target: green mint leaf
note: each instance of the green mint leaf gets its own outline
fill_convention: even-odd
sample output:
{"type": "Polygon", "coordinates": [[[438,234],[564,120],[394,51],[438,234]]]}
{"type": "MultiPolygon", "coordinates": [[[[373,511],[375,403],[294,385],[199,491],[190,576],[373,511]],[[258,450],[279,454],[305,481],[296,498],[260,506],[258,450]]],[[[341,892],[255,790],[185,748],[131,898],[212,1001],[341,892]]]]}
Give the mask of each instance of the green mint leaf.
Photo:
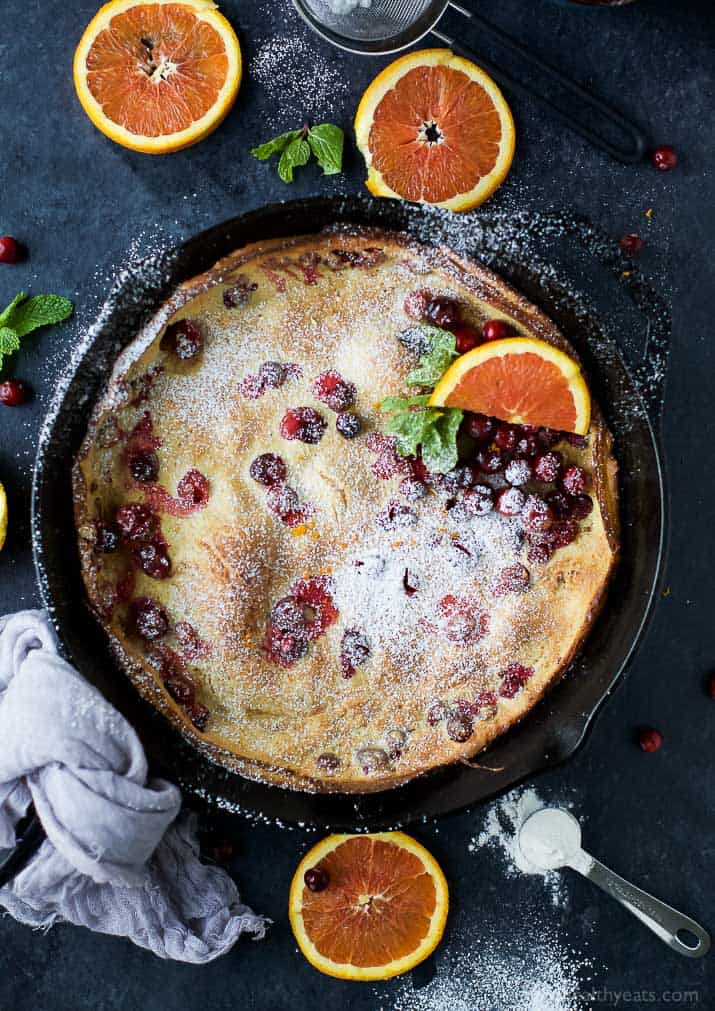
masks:
{"type": "Polygon", "coordinates": [[[307,140],[314,155],[326,176],[342,172],[342,165],[344,141],[344,133],[342,129],[332,124],[326,123],[312,127],[308,133],[307,140]]]}
{"type": "Polygon", "coordinates": [[[290,142],[281,155],[278,165],[278,173],[283,182],[288,183],[292,182],[293,178],[293,171],[295,167],[305,165],[308,161],[310,157],[310,148],[308,144],[305,140],[299,138],[290,142]]]}
{"type": "Polygon", "coordinates": [[[11,311],[3,322],[7,324],[17,333],[18,337],[23,337],[39,327],[58,323],[69,317],[74,307],[70,300],[62,296],[51,294],[40,294],[28,298],[23,301],[15,301],[11,311]]]}
{"type": "Polygon", "coordinates": [[[463,411],[459,409],[447,408],[441,415],[432,422],[426,430],[422,442],[422,461],[431,473],[446,473],[450,471],[456,466],[458,461],[457,442],[457,433],[463,418],[463,411]]]}
{"type": "Polygon", "coordinates": [[[19,339],[17,333],[11,328],[4,326],[0,326],[0,369],[2,366],[4,355],[10,355],[19,349],[20,345],[19,339]]]}
{"type": "Polygon", "coordinates": [[[380,409],[387,412],[398,411],[406,411],[413,406],[426,406],[430,398],[430,394],[425,394],[406,398],[391,396],[385,398],[380,404],[380,409]]]}
{"type": "Polygon", "coordinates": [[[418,367],[410,372],[406,378],[406,384],[433,387],[437,384],[448,367],[458,355],[456,351],[456,340],[453,334],[435,327],[429,327],[430,333],[431,349],[429,353],[420,357],[418,367]]]}
{"type": "Polygon", "coordinates": [[[404,411],[394,414],[389,420],[386,427],[386,432],[397,437],[397,450],[403,456],[416,454],[418,447],[424,442],[431,427],[441,415],[441,411],[428,408],[420,411],[404,411]]]}
{"type": "Polygon", "coordinates": [[[15,309],[27,296],[25,292],[19,292],[13,299],[5,309],[0,314],[0,327],[8,324],[9,318],[15,309]]]}
{"type": "Polygon", "coordinates": [[[294,140],[302,135],[303,130],[293,130],[277,136],[251,150],[251,154],[256,158],[263,161],[268,159],[274,154],[282,151],[294,140]]]}

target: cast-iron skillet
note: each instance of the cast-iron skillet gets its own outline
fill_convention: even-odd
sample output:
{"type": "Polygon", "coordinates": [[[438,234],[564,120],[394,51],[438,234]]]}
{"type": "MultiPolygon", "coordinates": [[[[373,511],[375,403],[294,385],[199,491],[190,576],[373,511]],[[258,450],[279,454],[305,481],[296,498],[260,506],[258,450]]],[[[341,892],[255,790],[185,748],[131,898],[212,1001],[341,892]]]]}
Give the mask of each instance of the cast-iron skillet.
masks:
{"type": "MultiPolygon", "coordinates": [[[[51,409],[40,441],[33,486],[33,530],[35,558],[42,597],[55,625],[64,653],[136,727],[155,770],[179,782],[188,797],[277,819],[353,830],[391,826],[456,810],[486,799],[532,774],[569,758],[583,741],[589,723],[632,657],[650,615],[662,568],[666,525],[666,498],[663,467],[657,434],[669,339],[669,317],[661,299],[631,271],[627,276],[633,319],[619,325],[619,343],[631,353],[631,371],[594,316],[552,270],[539,266],[536,247],[545,241],[550,262],[570,246],[580,274],[597,259],[610,273],[604,274],[609,302],[621,298],[614,279],[625,267],[616,247],[583,219],[569,215],[482,213],[459,217],[399,203],[356,198],[302,200],[268,207],[221,224],[184,243],[161,260],[143,261],[123,273],[94,328],[91,340],[75,363],[72,379],[51,409]],[[493,266],[552,317],[582,355],[591,385],[614,434],[622,500],[622,556],[605,608],[568,674],[524,720],[477,758],[478,768],[459,764],[386,792],[366,795],[315,795],[289,791],[245,779],[204,759],[146,703],[141,700],[115,662],[103,634],[88,610],[79,568],[72,514],[71,467],[85,432],[90,408],[102,390],[117,355],[178,283],[210,268],[217,259],[253,240],[315,232],[338,221],[406,230],[435,243],[442,241],[493,266]],[[646,350],[635,350],[645,333],[646,350]]],[[[33,849],[38,835],[30,831],[26,848],[33,849]]]]}

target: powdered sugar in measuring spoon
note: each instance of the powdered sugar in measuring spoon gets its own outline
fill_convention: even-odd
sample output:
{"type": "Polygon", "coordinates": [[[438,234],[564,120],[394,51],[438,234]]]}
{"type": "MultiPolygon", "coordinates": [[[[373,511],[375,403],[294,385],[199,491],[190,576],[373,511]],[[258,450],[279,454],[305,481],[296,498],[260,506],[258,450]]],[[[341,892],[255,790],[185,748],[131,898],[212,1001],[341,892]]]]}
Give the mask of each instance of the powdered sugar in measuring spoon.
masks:
{"type": "Polygon", "coordinates": [[[518,845],[525,862],[540,870],[555,869],[567,866],[577,871],[623,905],[675,951],[687,957],[696,958],[704,956],[710,948],[710,938],[707,932],[693,920],[623,879],[584,851],[581,846],[581,828],[576,818],[568,811],[557,808],[543,808],[526,819],[519,830],[518,845]]]}

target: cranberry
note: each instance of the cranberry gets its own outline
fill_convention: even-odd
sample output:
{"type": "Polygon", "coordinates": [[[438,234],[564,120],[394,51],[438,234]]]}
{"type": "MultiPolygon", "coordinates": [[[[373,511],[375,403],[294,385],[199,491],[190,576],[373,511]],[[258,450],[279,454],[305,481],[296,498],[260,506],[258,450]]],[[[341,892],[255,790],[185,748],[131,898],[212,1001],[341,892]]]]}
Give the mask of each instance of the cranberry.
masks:
{"type": "Polygon", "coordinates": [[[462,324],[455,327],[453,331],[455,336],[456,351],[461,355],[473,349],[482,343],[482,337],[480,333],[472,327],[466,324],[462,324]]]}
{"type": "Polygon", "coordinates": [[[427,721],[430,726],[436,726],[447,714],[447,710],[444,703],[438,701],[432,704],[427,711],[427,721]]]}
{"type": "Polygon", "coordinates": [[[163,336],[160,345],[162,349],[171,353],[183,361],[191,360],[199,354],[203,347],[204,340],[201,330],[197,324],[189,320],[184,319],[170,325],[163,336]]]}
{"type": "Polygon", "coordinates": [[[319,755],[316,760],[316,765],[319,770],[327,774],[334,774],[340,767],[341,763],[339,758],[336,754],[326,752],[319,755]]]}
{"type": "Polygon", "coordinates": [[[210,644],[202,640],[194,627],[188,621],[182,621],[177,623],[174,630],[177,640],[181,646],[185,658],[195,660],[207,656],[211,652],[211,648],[210,644]]]}
{"type": "Polygon", "coordinates": [[[322,438],[327,426],[326,421],[319,412],[309,407],[288,408],[280,423],[279,431],[282,437],[290,441],[297,440],[312,445],[319,443],[322,438]]]}
{"type": "Polygon", "coordinates": [[[271,624],[268,629],[265,646],[268,657],[284,667],[291,667],[306,654],[308,649],[308,641],[305,635],[292,634],[282,630],[271,624]]]}
{"type": "Polygon", "coordinates": [[[526,500],[521,515],[522,523],[527,531],[534,533],[539,533],[549,528],[553,522],[554,518],[552,510],[546,502],[538,496],[534,495],[529,495],[526,500]]]}
{"type": "Polygon", "coordinates": [[[553,449],[562,439],[561,433],[555,430],[546,427],[538,430],[537,437],[540,444],[546,451],[553,449]]]}
{"type": "Polygon", "coordinates": [[[642,750],[647,753],[653,753],[660,749],[663,739],[661,733],[657,730],[653,728],[644,727],[639,730],[638,737],[639,744],[642,750]]]}
{"type": "Polygon", "coordinates": [[[531,464],[528,459],[520,457],[516,457],[507,464],[504,474],[506,481],[513,486],[522,486],[532,479],[534,473],[531,464]]]}
{"type": "Polygon", "coordinates": [[[235,308],[244,305],[248,302],[249,294],[257,290],[258,286],[256,282],[249,282],[247,277],[241,276],[236,279],[234,286],[225,289],[223,293],[223,302],[226,308],[235,308]]]}
{"type": "Polygon", "coordinates": [[[282,483],[285,479],[287,474],[286,466],[282,458],[275,454],[271,453],[267,453],[259,456],[254,459],[251,464],[249,470],[250,477],[255,481],[267,487],[282,483]]]}
{"type": "Polygon", "coordinates": [[[207,477],[196,469],[191,469],[182,477],[177,486],[177,496],[183,505],[197,511],[204,508],[208,503],[210,491],[210,483],[207,477]]]}
{"type": "Polygon", "coordinates": [[[17,240],[10,236],[0,237],[0,263],[15,263],[22,259],[23,250],[20,244],[17,240]]]}
{"type": "Polygon", "coordinates": [[[517,445],[518,431],[516,427],[507,423],[500,423],[497,428],[494,437],[494,443],[498,449],[506,451],[513,451],[517,445]]]}
{"type": "Polygon", "coordinates": [[[471,706],[471,711],[473,715],[479,714],[482,709],[487,709],[491,712],[482,714],[481,719],[487,718],[496,714],[498,699],[496,694],[491,691],[481,690],[477,695],[471,706]]]}
{"type": "Polygon", "coordinates": [[[534,474],[539,481],[546,483],[552,483],[556,481],[560,473],[563,462],[563,456],[557,451],[550,451],[537,456],[534,465],[534,474]]]}
{"type": "Polygon", "coordinates": [[[533,668],[526,667],[518,663],[512,663],[501,674],[502,680],[498,695],[504,698],[510,699],[515,696],[534,674],[533,668]]]}
{"type": "Polygon", "coordinates": [[[403,306],[405,313],[412,319],[419,322],[425,318],[428,306],[432,298],[431,293],[425,289],[412,292],[408,294],[404,301],[403,306]]]}
{"type": "Polygon", "coordinates": [[[0,383],[0,404],[11,407],[18,406],[26,402],[29,397],[29,390],[24,382],[17,380],[7,380],[0,383]]]}
{"type": "Polygon", "coordinates": [[[129,614],[130,627],[140,636],[149,641],[155,640],[165,635],[169,628],[169,620],[165,610],[150,598],[145,597],[134,600],[130,605],[129,614]]]}
{"type": "Polygon", "coordinates": [[[644,247],[644,242],[642,238],[635,234],[628,234],[621,238],[620,243],[621,248],[626,255],[630,257],[634,257],[639,255],[644,247]]]}
{"type": "Polygon", "coordinates": [[[283,485],[274,485],[269,488],[266,498],[266,502],[269,509],[290,525],[296,525],[292,521],[293,518],[300,515],[300,504],[298,496],[294,489],[289,486],[283,485]]]}
{"type": "Polygon", "coordinates": [[[580,449],[586,448],[588,444],[588,437],[576,434],[577,433],[563,433],[563,436],[568,443],[574,447],[580,449]]]}
{"type": "Polygon", "coordinates": [[[573,519],[564,519],[554,521],[550,528],[546,532],[548,545],[554,549],[566,547],[576,539],[579,531],[578,525],[573,519]]]}
{"type": "Polygon", "coordinates": [[[365,635],[357,629],[347,629],[343,634],[341,642],[340,662],[343,678],[352,678],[358,669],[363,666],[369,657],[371,652],[369,643],[365,635]]]}
{"type": "Polygon", "coordinates": [[[317,639],[337,620],[339,612],[335,606],[330,590],[331,582],[327,577],[315,577],[308,579],[302,579],[293,584],[291,591],[292,596],[303,608],[306,621],[306,633],[309,640],[317,639]]]}
{"type": "Polygon", "coordinates": [[[95,544],[94,545],[96,550],[101,553],[112,553],[118,550],[120,538],[119,528],[116,523],[108,523],[98,522],[96,525],[95,544]]]}
{"type": "Polygon", "coordinates": [[[171,573],[171,562],[164,544],[157,541],[153,541],[141,544],[134,550],[134,556],[138,565],[145,574],[151,578],[158,579],[164,579],[169,577],[171,573]]]}
{"type": "Polygon", "coordinates": [[[152,451],[139,451],[132,454],[129,458],[129,469],[132,476],[135,481],[141,483],[146,483],[153,482],[157,479],[160,468],[160,463],[157,454],[152,451]]]}
{"type": "Polygon", "coordinates": [[[192,701],[185,706],[185,710],[191,722],[196,729],[200,731],[204,730],[207,724],[210,714],[209,708],[197,701],[192,701]]]}
{"type": "Polygon", "coordinates": [[[455,300],[444,296],[434,296],[429,302],[427,306],[425,316],[426,320],[438,327],[451,330],[459,324],[461,319],[460,307],[455,300]]]}
{"type": "Polygon", "coordinates": [[[464,493],[462,501],[463,508],[468,516],[476,516],[485,515],[492,511],[494,507],[494,496],[493,491],[489,486],[480,484],[466,490],[464,493]]]}
{"type": "Polygon", "coordinates": [[[578,495],[572,501],[572,514],[575,519],[582,520],[586,518],[593,511],[593,501],[591,497],[587,495],[578,495]]]}
{"type": "Polygon", "coordinates": [[[456,468],[454,472],[457,478],[457,483],[460,488],[468,489],[473,487],[478,482],[479,476],[479,472],[476,466],[470,464],[466,464],[456,468]]]}
{"type": "Polygon", "coordinates": [[[313,383],[312,392],[316,399],[326,404],[329,408],[337,413],[344,412],[354,405],[356,394],[356,388],[354,384],[343,379],[337,371],[329,370],[322,373],[313,383]]]}
{"type": "Polygon", "coordinates": [[[526,426],[522,426],[522,430],[517,439],[516,446],[517,452],[530,458],[534,458],[539,454],[540,446],[538,435],[533,431],[529,431],[526,426]]]}
{"type": "Polygon", "coordinates": [[[519,515],[522,511],[525,505],[526,497],[522,491],[518,488],[508,487],[499,492],[496,499],[496,508],[499,513],[506,516],[511,517],[519,515]]]}
{"type": "Polygon", "coordinates": [[[493,474],[502,470],[505,464],[505,460],[499,451],[485,448],[479,450],[475,458],[478,466],[483,473],[493,474]]]}
{"type": "Polygon", "coordinates": [[[508,323],[502,320],[493,319],[485,322],[482,333],[484,341],[490,341],[506,339],[511,336],[511,329],[508,323]]]}
{"type": "Polygon", "coordinates": [[[279,631],[302,636],[306,636],[306,619],[303,605],[293,597],[287,596],[277,601],[271,612],[270,618],[272,626],[279,631]]]}
{"type": "Polygon", "coordinates": [[[482,414],[467,412],[464,422],[464,430],[467,435],[479,442],[485,442],[491,439],[493,435],[495,427],[495,423],[493,419],[482,414]]]}
{"type": "Polygon", "coordinates": [[[489,616],[474,605],[470,600],[447,595],[440,600],[438,607],[444,621],[444,631],[446,636],[450,641],[458,643],[476,642],[483,638],[489,631],[489,616]]]}
{"type": "Polygon", "coordinates": [[[494,587],[494,592],[496,596],[502,596],[511,593],[522,593],[529,589],[530,581],[530,574],[528,569],[523,565],[518,563],[505,568],[500,572],[496,583],[494,587]]]}
{"type": "Polygon", "coordinates": [[[661,171],[669,171],[676,167],[678,161],[678,157],[674,148],[670,145],[661,145],[653,151],[652,157],[652,161],[655,168],[661,171]]]}
{"type": "Polygon", "coordinates": [[[555,490],[547,494],[546,501],[556,517],[562,519],[571,517],[575,500],[562,491],[555,490]]]}
{"type": "Polygon", "coordinates": [[[527,560],[534,564],[546,564],[551,556],[552,551],[548,544],[540,542],[530,544],[527,553],[527,560]]]}
{"type": "Polygon", "coordinates": [[[570,495],[574,497],[584,494],[588,490],[590,483],[589,475],[584,469],[576,465],[572,465],[567,468],[562,477],[561,482],[562,488],[570,495]]]}
{"type": "Polygon", "coordinates": [[[116,515],[116,522],[122,539],[129,541],[144,541],[149,539],[157,532],[159,524],[157,515],[146,505],[139,503],[132,503],[118,508],[116,515]]]}
{"type": "Polygon", "coordinates": [[[312,892],[319,892],[323,891],[328,887],[330,880],[328,873],[324,868],[318,867],[314,867],[307,870],[304,875],[304,882],[306,887],[312,892]]]}
{"type": "Polygon", "coordinates": [[[399,490],[402,495],[410,501],[417,501],[425,497],[428,490],[425,483],[411,477],[407,477],[402,479],[399,485],[399,490]]]}
{"type": "Polygon", "coordinates": [[[258,374],[258,378],[263,390],[268,389],[275,389],[281,387],[285,381],[288,375],[288,368],[281,363],[273,361],[265,361],[260,367],[258,374]]]}
{"type": "Polygon", "coordinates": [[[448,718],[446,726],[447,736],[453,741],[457,743],[463,743],[469,740],[473,733],[473,722],[470,716],[463,713],[459,712],[453,714],[448,718]]]}
{"type": "Polygon", "coordinates": [[[360,433],[362,426],[361,422],[358,416],[351,412],[339,413],[336,422],[336,429],[341,436],[346,439],[353,439],[360,433]]]}
{"type": "Polygon", "coordinates": [[[172,671],[163,678],[163,682],[168,692],[173,699],[182,705],[187,706],[191,705],[194,700],[194,688],[188,679],[178,671],[172,671]]]}

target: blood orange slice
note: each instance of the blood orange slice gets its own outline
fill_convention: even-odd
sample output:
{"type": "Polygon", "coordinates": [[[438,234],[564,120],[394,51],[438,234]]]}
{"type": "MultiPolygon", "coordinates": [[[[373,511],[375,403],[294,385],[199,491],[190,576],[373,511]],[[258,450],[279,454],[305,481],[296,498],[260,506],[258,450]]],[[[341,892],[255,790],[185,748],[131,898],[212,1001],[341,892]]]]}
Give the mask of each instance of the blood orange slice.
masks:
{"type": "Polygon", "coordinates": [[[123,146],[143,152],[157,154],[179,150],[200,141],[220,124],[234,102],[241,80],[241,52],[235,33],[211,0],[147,0],[113,0],[100,9],[86,29],[77,48],[74,61],[74,85],[85,112],[101,132],[123,146]]]}
{"type": "Polygon", "coordinates": [[[461,408],[518,424],[531,424],[584,435],[589,431],[591,407],[589,391],[578,364],[566,354],[546,342],[531,338],[517,337],[485,343],[455,360],[435,388],[429,405],[461,408]]]}
{"type": "Polygon", "coordinates": [[[375,195],[436,204],[457,211],[465,211],[481,203],[502,183],[512,163],[515,135],[511,112],[498,86],[477,66],[445,49],[415,51],[393,62],[371,83],[360,102],[355,119],[356,140],[368,166],[367,188],[375,195]]]}
{"type": "Polygon", "coordinates": [[[314,967],[331,976],[357,980],[385,979],[406,972],[425,959],[434,949],[442,937],[448,909],[448,887],[441,869],[429,852],[414,839],[400,831],[366,835],[331,835],[311,849],[298,866],[291,885],[289,903],[290,922],[301,951],[314,967]],[[312,892],[304,882],[305,871],[313,871],[313,878],[318,877],[321,890],[312,892]]]}

